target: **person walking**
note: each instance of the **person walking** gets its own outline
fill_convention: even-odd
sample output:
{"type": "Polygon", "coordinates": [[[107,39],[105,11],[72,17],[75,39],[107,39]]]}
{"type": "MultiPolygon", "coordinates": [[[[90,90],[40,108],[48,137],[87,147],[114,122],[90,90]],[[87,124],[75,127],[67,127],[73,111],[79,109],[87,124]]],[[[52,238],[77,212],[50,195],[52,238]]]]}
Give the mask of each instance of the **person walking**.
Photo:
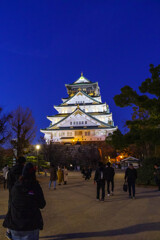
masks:
{"type": "Polygon", "coordinates": [[[82,167],[81,172],[82,173],[82,177],[85,178],[85,169],[86,168],[82,167]]]}
{"type": "Polygon", "coordinates": [[[135,199],[135,183],[137,176],[137,172],[135,168],[134,169],[133,164],[130,163],[128,168],[126,169],[125,176],[125,181],[129,182],[128,183],[129,194],[129,198],[131,198],[135,199]]]}
{"type": "Polygon", "coordinates": [[[100,200],[100,190],[102,190],[102,194],[101,201],[104,201],[105,197],[105,169],[102,162],[99,162],[99,166],[96,170],[94,180],[94,184],[96,181],[97,185],[97,197],[96,195],[97,200],[100,200]]]}
{"type": "Polygon", "coordinates": [[[66,167],[64,165],[63,171],[63,175],[64,185],[66,185],[68,180],[68,171],[66,167]]]}
{"type": "Polygon", "coordinates": [[[41,214],[40,209],[44,208],[46,204],[44,197],[43,192],[36,178],[35,172],[36,172],[35,168],[34,168],[32,163],[27,163],[23,170],[22,175],[12,188],[11,193],[11,201],[8,212],[3,223],[3,226],[10,229],[12,237],[12,240],[39,240],[39,230],[43,230],[43,220],[41,214]]]}
{"type": "Polygon", "coordinates": [[[3,174],[3,185],[4,189],[6,189],[7,177],[9,169],[8,165],[6,164],[2,170],[3,174]]]}
{"type": "Polygon", "coordinates": [[[154,165],[154,175],[155,181],[158,187],[158,191],[160,191],[160,166],[159,168],[157,163],[155,164],[154,165]]]}
{"type": "Polygon", "coordinates": [[[62,185],[61,184],[63,180],[63,173],[61,167],[58,167],[57,175],[58,177],[58,185],[62,185]]]}
{"type": "Polygon", "coordinates": [[[8,174],[8,184],[9,192],[11,192],[12,188],[13,187],[15,183],[19,178],[22,174],[22,172],[24,165],[26,161],[25,157],[22,156],[18,158],[16,162],[16,165],[11,168],[8,174]]]}
{"type": "Polygon", "coordinates": [[[89,180],[91,178],[92,174],[92,169],[90,165],[89,167],[89,180]]]}
{"type": "MultiPolygon", "coordinates": [[[[9,199],[8,204],[10,208],[11,200],[11,191],[15,183],[19,178],[22,174],[22,172],[24,165],[26,161],[25,157],[22,156],[18,158],[16,162],[16,165],[13,166],[8,173],[7,178],[7,185],[9,192],[9,199]]],[[[9,229],[7,229],[6,234],[6,236],[8,239],[12,239],[11,233],[9,229]]]]}
{"type": "Polygon", "coordinates": [[[107,164],[107,168],[105,170],[105,176],[107,183],[107,190],[108,196],[113,195],[114,191],[114,178],[115,172],[113,167],[111,167],[111,163],[109,161],[107,164]],[[111,192],[110,189],[110,183],[111,185],[111,192]]]}
{"type": "Polygon", "coordinates": [[[89,180],[90,178],[90,171],[89,167],[86,167],[85,170],[85,180],[89,180]]]}
{"type": "Polygon", "coordinates": [[[51,188],[52,181],[53,183],[54,190],[56,190],[56,184],[57,176],[57,172],[56,168],[52,163],[50,170],[50,174],[49,189],[51,188]]]}

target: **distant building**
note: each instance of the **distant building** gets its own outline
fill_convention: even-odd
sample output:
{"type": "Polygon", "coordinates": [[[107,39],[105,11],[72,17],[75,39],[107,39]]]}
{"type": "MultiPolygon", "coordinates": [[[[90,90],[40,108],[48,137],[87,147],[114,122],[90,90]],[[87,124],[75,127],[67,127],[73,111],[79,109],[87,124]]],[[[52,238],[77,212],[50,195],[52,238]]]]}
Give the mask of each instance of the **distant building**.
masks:
{"type": "Polygon", "coordinates": [[[68,98],[62,98],[63,103],[54,107],[58,112],[58,114],[51,116],[46,116],[51,122],[50,126],[45,129],[41,129],[41,132],[45,134],[44,138],[48,144],[52,140],[52,142],[58,142],[65,143],[67,142],[72,143],[88,141],[104,141],[107,135],[112,133],[118,128],[114,126],[114,124],[112,117],[112,113],[110,112],[109,107],[106,103],[102,103],[98,82],[92,82],[87,79],[81,74],[80,78],[71,84],[65,84],[66,88],[67,88],[68,98]]]}
{"type": "Polygon", "coordinates": [[[133,164],[134,167],[137,168],[140,166],[140,160],[134,157],[130,156],[126,158],[125,158],[120,161],[121,167],[123,169],[127,169],[125,168],[129,167],[129,164],[133,164]]]}

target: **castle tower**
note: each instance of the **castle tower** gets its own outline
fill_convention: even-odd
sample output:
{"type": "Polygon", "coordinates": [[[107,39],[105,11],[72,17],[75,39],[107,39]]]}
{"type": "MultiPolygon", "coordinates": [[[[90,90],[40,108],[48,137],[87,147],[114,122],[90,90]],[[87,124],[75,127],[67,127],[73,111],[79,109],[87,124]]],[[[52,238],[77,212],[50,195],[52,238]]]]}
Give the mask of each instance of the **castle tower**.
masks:
{"type": "Polygon", "coordinates": [[[81,77],[77,80],[71,84],[65,84],[66,88],[67,88],[68,98],[62,98],[62,103],[53,107],[58,111],[58,114],[51,116],[46,116],[51,122],[50,126],[45,129],[41,129],[41,132],[45,134],[44,138],[48,144],[51,140],[52,142],[71,143],[81,142],[88,141],[86,142],[99,141],[104,141],[108,135],[113,133],[117,129],[114,125],[112,118],[112,114],[109,109],[109,107],[106,103],[102,103],[98,82],[92,82],[85,78],[81,72],[81,77]]]}

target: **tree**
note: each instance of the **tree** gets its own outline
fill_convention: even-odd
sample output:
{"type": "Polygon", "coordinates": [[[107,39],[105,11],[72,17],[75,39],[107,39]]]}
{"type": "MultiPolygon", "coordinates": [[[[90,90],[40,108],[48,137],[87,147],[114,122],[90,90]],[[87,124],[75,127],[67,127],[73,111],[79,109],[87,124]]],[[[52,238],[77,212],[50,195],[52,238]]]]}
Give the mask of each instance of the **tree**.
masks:
{"type": "Polygon", "coordinates": [[[119,151],[123,151],[124,149],[125,147],[126,149],[127,144],[125,142],[124,136],[118,128],[117,130],[112,133],[114,134],[110,134],[106,139],[106,141],[107,143],[112,145],[115,149],[119,151]]]}
{"type": "Polygon", "coordinates": [[[8,149],[2,148],[0,146],[0,169],[2,169],[5,165],[6,163],[9,167],[12,166],[13,162],[13,154],[12,149],[8,149]]]}
{"type": "Polygon", "coordinates": [[[11,117],[11,116],[9,113],[8,115],[2,114],[2,108],[0,108],[0,145],[4,144],[9,138],[10,136],[10,132],[8,126],[8,122],[11,117]]]}
{"type": "Polygon", "coordinates": [[[12,117],[10,120],[10,124],[12,132],[12,138],[11,143],[14,149],[16,149],[17,153],[17,157],[18,157],[24,154],[25,152],[29,147],[35,137],[36,131],[34,118],[33,118],[31,110],[29,108],[23,109],[23,108],[19,106],[16,110],[12,112],[12,117]]]}
{"type": "Polygon", "coordinates": [[[114,100],[117,106],[123,107],[128,106],[132,106],[133,110],[132,120],[126,121],[126,125],[129,127],[129,132],[125,136],[126,140],[131,144],[135,144],[142,149],[143,153],[145,157],[149,157],[155,155],[156,155],[156,147],[160,142],[159,138],[160,130],[160,64],[156,68],[151,63],[150,68],[151,78],[147,78],[146,80],[142,82],[141,86],[139,87],[140,95],[129,86],[126,86],[121,89],[121,94],[114,96],[114,100]]]}

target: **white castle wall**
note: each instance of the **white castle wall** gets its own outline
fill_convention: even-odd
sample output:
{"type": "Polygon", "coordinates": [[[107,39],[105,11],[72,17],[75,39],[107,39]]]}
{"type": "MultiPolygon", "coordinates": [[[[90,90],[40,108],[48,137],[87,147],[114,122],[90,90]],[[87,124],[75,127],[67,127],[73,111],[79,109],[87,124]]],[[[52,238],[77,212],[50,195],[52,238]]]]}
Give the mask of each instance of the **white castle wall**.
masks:
{"type": "MultiPolygon", "coordinates": [[[[80,105],[79,108],[86,112],[106,112],[107,110],[106,104],[100,105],[87,105],[83,104],[85,105],[80,105]]],[[[77,105],[73,106],[69,106],[59,107],[55,107],[56,110],[60,113],[72,113],[77,107],[77,105]]]]}

